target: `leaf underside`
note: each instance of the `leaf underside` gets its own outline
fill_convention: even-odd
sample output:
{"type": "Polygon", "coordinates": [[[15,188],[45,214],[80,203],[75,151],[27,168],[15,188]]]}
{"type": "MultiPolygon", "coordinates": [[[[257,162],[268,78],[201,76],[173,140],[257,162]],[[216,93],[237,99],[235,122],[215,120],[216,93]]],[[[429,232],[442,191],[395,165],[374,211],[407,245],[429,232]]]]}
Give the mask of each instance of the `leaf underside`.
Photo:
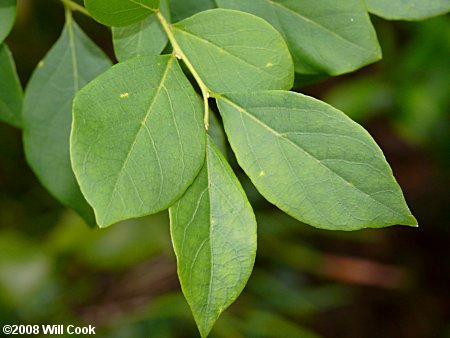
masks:
{"type": "MultiPolygon", "coordinates": [[[[117,27],[112,27],[112,32],[114,49],[116,56],[119,61],[125,61],[139,55],[149,55],[153,54],[157,55],[161,53],[167,44],[168,40],[167,36],[157,18],[156,14],[150,14],[147,18],[139,22],[127,26],[117,27]]],[[[161,0],[161,11],[167,19],[169,16],[169,11],[167,3],[167,0],[161,0]]]]}
{"type": "Polygon", "coordinates": [[[22,123],[21,122],[22,104],[23,96],[22,89],[16,70],[12,55],[5,43],[0,44],[0,120],[18,128],[20,128],[22,123]]]}
{"type": "Polygon", "coordinates": [[[239,295],[247,282],[253,267],[256,251],[256,221],[251,207],[239,182],[221,153],[208,137],[206,161],[203,168],[198,176],[182,198],[170,209],[171,229],[172,239],[178,262],[178,273],[183,292],[191,308],[200,331],[202,337],[206,337],[219,316],[239,295]]]}
{"type": "Polygon", "coordinates": [[[16,0],[2,0],[0,4],[0,45],[7,36],[8,36],[14,24],[15,19],[16,15],[16,0]]]}
{"type": "Polygon", "coordinates": [[[163,56],[142,56],[116,65],[81,90],[74,101],[74,118],[71,142],[72,165],[84,195],[94,209],[99,226],[106,226],[121,220],[151,214],[168,208],[179,198],[193,181],[203,163],[205,150],[205,133],[203,122],[201,101],[184,75],[175,58],[170,55],[163,56]]]}
{"type": "Polygon", "coordinates": [[[139,22],[143,20],[156,10],[159,8],[159,0],[84,0],[85,6],[94,19],[103,24],[110,26],[125,26],[139,22]]]}
{"type": "Polygon", "coordinates": [[[176,22],[191,16],[199,12],[215,8],[215,0],[169,0],[170,4],[170,9],[172,14],[173,22],[176,22]]]}
{"type": "Polygon", "coordinates": [[[368,227],[382,227],[395,224],[416,226],[417,222],[409,211],[402,194],[380,149],[366,131],[340,111],[320,101],[297,93],[277,91],[249,93],[227,94],[216,99],[223,118],[226,132],[239,163],[261,193],[271,202],[295,218],[316,227],[334,230],[353,230],[368,227]]]}
{"type": "Polygon", "coordinates": [[[289,89],[293,86],[294,72],[291,56],[288,49],[281,35],[265,21],[253,15],[237,11],[221,9],[212,9],[200,13],[173,25],[173,33],[179,45],[208,88],[215,92],[242,91],[251,91],[261,89],[289,89]]]}
{"type": "Polygon", "coordinates": [[[72,115],[72,101],[77,91],[89,81],[111,66],[111,62],[106,56],[84,33],[73,20],[67,22],[59,39],[37,67],[28,84],[25,92],[23,117],[24,139],[24,145],[27,161],[41,182],[59,201],[75,210],[90,224],[95,224],[92,209],[87,203],[80,191],[71,167],[69,151],[69,143],[72,115]]]}
{"type": "Polygon", "coordinates": [[[397,0],[366,0],[368,10],[375,15],[391,20],[420,20],[434,16],[444,14],[450,11],[450,1],[446,0],[411,0],[407,1],[397,0]]]}
{"type": "Polygon", "coordinates": [[[348,0],[344,1],[326,0],[311,1],[307,0],[217,0],[217,4],[221,7],[240,10],[254,14],[266,20],[280,32],[286,40],[294,60],[296,72],[304,74],[321,74],[336,75],[352,71],[370,63],[377,61],[381,58],[381,50],[377,40],[376,34],[369,17],[364,2],[359,0],[348,0]]]}

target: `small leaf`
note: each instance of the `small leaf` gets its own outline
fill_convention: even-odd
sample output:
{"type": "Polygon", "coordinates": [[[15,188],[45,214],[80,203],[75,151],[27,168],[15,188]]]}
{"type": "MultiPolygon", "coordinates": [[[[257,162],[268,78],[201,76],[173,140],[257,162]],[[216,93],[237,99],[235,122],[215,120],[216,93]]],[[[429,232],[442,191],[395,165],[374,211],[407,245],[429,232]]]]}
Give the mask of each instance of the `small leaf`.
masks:
{"type": "Polygon", "coordinates": [[[74,117],[71,141],[71,152],[73,168],[85,197],[94,208],[97,221],[100,226],[106,226],[118,221],[134,217],[139,217],[166,209],[177,200],[194,180],[204,161],[205,147],[205,131],[203,126],[202,103],[173,56],[142,56],[116,65],[81,90],[74,100],[74,117]]]}
{"type": "MultiPolygon", "coordinates": [[[[167,36],[159,22],[155,14],[152,14],[144,20],[138,23],[123,27],[112,27],[112,31],[115,54],[119,61],[124,61],[139,55],[153,54],[157,55],[161,53],[167,44],[168,40],[167,36]]],[[[167,19],[169,11],[167,1],[167,0],[161,0],[161,11],[167,19]]]]}
{"type": "Polygon", "coordinates": [[[206,160],[203,168],[194,182],[181,199],[170,209],[171,229],[172,239],[178,262],[178,273],[183,292],[192,310],[202,337],[206,337],[219,316],[238,296],[244,288],[251,273],[255,258],[256,250],[256,221],[251,207],[240,184],[229,165],[209,137],[208,139],[206,160]]]}
{"type": "Polygon", "coordinates": [[[347,0],[343,1],[327,0],[308,1],[304,0],[217,0],[218,6],[245,11],[261,17],[278,29],[286,40],[293,56],[296,72],[304,74],[323,74],[336,75],[352,71],[370,63],[377,61],[381,58],[381,50],[377,40],[375,31],[370,21],[364,2],[360,0],[347,0]]]}
{"type": "Polygon", "coordinates": [[[61,203],[74,209],[90,224],[95,224],[92,210],[83,197],[74,176],[70,163],[69,144],[72,115],[72,102],[76,92],[89,81],[111,66],[111,62],[107,57],[85,34],[73,20],[68,20],[59,39],[45,57],[38,65],[27,86],[24,99],[23,121],[25,154],[28,162],[41,182],[61,203]]]}
{"type": "Polygon", "coordinates": [[[170,0],[170,7],[172,15],[173,22],[176,22],[191,16],[195,14],[206,10],[215,8],[216,6],[214,0],[170,0]]]}
{"type": "Polygon", "coordinates": [[[420,20],[434,16],[444,14],[450,11],[450,1],[446,0],[411,0],[407,1],[399,0],[366,0],[367,6],[371,13],[389,20],[420,20]]]}
{"type": "Polygon", "coordinates": [[[220,9],[213,9],[200,13],[173,25],[173,33],[180,47],[209,89],[216,92],[239,91],[250,91],[260,89],[288,89],[292,87],[294,76],[292,60],[285,42],[280,34],[266,22],[260,18],[246,13],[236,11],[220,9]]]}
{"type": "Polygon", "coordinates": [[[18,128],[21,128],[21,119],[23,96],[22,89],[16,70],[13,58],[6,44],[0,44],[0,120],[18,128]]]}
{"type": "Polygon", "coordinates": [[[125,26],[140,22],[158,9],[160,0],[85,0],[84,2],[86,8],[95,20],[105,25],[112,26],[125,26]]]}
{"type": "Polygon", "coordinates": [[[416,226],[417,222],[408,209],[400,189],[393,176],[391,170],[378,146],[366,131],[340,111],[320,101],[297,93],[277,91],[267,91],[247,94],[227,94],[217,99],[218,105],[223,118],[226,132],[239,163],[263,196],[293,217],[316,227],[335,230],[352,230],[368,227],[376,228],[396,224],[416,226]]]}
{"type": "Polygon", "coordinates": [[[2,43],[4,39],[8,36],[14,24],[16,15],[16,0],[1,0],[0,5],[0,43],[2,43]]]}

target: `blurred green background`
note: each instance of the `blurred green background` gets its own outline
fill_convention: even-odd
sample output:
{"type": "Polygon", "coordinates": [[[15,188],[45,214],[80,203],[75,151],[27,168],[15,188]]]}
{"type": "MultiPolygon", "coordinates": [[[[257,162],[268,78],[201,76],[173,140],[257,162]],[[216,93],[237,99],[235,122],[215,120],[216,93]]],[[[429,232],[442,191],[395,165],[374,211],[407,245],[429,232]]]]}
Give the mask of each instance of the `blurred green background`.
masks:
{"type": "MultiPolygon", "coordinates": [[[[349,233],[318,230],[295,221],[264,201],[243,175],[238,173],[255,209],[259,225],[259,248],[255,270],[241,297],[218,321],[210,337],[228,338],[251,337],[409,338],[450,337],[450,252],[449,195],[450,135],[449,131],[450,85],[450,23],[448,15],[421,22],[389,22],[373,17],[384,55],[383,61],[354,73],[302,87],[300,80],[298,90],[328,102],[345,112],[368,129],[382,148],[420,225],[418,229],[397,226],[379,230],[366,230],[349,233]]],[[[24,161],[20,131],[0,123],[0,324],[93,324],[99,337],[197,337],[197,331],[188,307],[180,292],[176,274],[176,264],[169,237],[167,213],[121,223],[104,230],[89,229],[77,215],[58,204],[41,186],[24,161]]],[[[58,1],[21,0],[19,4],[17,23],[7,41],[14,55],[22,83],[26,84],[33,69],[58,37],[64,21],[63,8],[58,1]]],[[[113,55],[109,31],[77,13],[75,18],[87,32],[109,55],[113,55]]]]}

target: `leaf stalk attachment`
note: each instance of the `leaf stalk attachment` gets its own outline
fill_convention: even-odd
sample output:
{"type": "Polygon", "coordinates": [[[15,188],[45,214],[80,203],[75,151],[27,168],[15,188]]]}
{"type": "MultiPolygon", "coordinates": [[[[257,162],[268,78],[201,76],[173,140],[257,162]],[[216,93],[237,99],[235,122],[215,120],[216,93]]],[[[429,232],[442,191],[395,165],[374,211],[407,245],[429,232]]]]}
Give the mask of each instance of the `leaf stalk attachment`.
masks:
{"type": "Polygon", "coordinates": [[[167,21],[159,10],[156,13],[158,19],[167,35],[170,42],[173,48],[173,52],[176,57],[184,62],[187,67],[193,76],[200,88],[202,94],[204,106],[204,121],[205,129],[208,130],[209,126],[209,105],[208,100],[211,96],[211,92],[201,78],[189,60],[180,47],[174,35],[173,34],[171,24],[167,21]]]}
{"type": "Polygon", "coordinates": [[[61,1],[66,9],[66,18],[67,16],[67,10],[72,11],[77,11],[89,17],[91,17],[90,13],[82,6],[78,4],[73,1],[69,0],[61,0],[61,1]]]}

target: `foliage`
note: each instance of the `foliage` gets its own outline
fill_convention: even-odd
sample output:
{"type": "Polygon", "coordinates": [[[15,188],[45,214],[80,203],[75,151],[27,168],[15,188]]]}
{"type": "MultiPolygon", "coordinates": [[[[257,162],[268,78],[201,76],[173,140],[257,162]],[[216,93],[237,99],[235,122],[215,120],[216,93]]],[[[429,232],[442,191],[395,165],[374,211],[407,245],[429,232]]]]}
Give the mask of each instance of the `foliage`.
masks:
{"type": "MultiPolygon", "coordinates": [[[[23,119],[24,146],[28,162],[45,187],[62,203],[74,209],[89,223],[105,227],[119,221],[151,214],[170,208],[172,240],[178,261],[178,272],[184,294],[192,310],[202,336],[207,336],[217,318],[239,295],[251,273],[256,251],[256,227],[255,216],[242,188],[220,148],[224,143],[221,127],[213,117],[214,100],[223,120],[225,132],[239,164],[265,198],[292,216],[315,227],[334,230],[350,230],[399,224],[416,226],[417,222],[410,212],[382,152],[367,132],[337,109],[310,97],[290,92],[295,78],[336,75],[352,71],[380,59],[381,51],[365,5],[358,0],[341,3],[324,0],[312,5],[307,1],[219,0],[214,3],[202,1],[169,1],[145,0],[85,1],[86,9],[68,0],[63,0],[66,11],[66,24],[59,40],[38,66],[26,88],[23,106],[14,65],[5,44],[0,51],[0,73],[8,81],[0,94],[0,118],[19,128],[23,119]],[[78,10],[113,28],[114,47],[120,63],[112,67],[106,57],[73,21],[71,10],[78,10]],[[169,42],[172,53],[159,56],[169,42]],[[171,10],[176,23],[170,23],[171,10]]],[[[448,4],[432,4],[418,8],[419,14],[397,7],[396,19],[415,19],[448,11],[448,4]]],[[[9,1],[6,9],[0,8],[0,37],[7,35],[14,20],[14,1],[9,1]]],[[[378,15],[391,11],[383,2],[369,1],[369,10],[378,15]]],[[[261,311],[257,318],[276,323],[280,320],[261,311]]]]}
{"type": "Polygon", "coordinates": [[[351,71],[381,59],[381,52],[374,29],[371,23],[364,2],[357,0],[352,0],[343,2],[331,1],[323,1],[319,4],[309,1],[281,1],[259,0],[242,1],[234,0],[218,0],[217,2],[220,7],[242,10],[259,16],[271,23],[283,36],[288,44],[294,60],[296,72],[303,74],[322,74],[337,75],[351,71]]]}
{"type": "Polygon", "coordinates": [[[401,1],[377,0],[367,0],[367,5],[370,12],[387,19],[394,20],[418,20],[448,12],[450,4],[445,0],[429,0],[425,3],[420,0],[415,0],[407,2],[401,1]]]}
{"type": "Polygon", "coordinates": [[[71,168],[69,153],[69,141],[67,136],[70,132],[72,104],[74,96],[85,84],[110,67],[111,62],[96,45],[92,43],[72,19],[69,14],[62,35],[38,66],[28,84],[25,95],[23,112],[22,116],[25,154],[28,162],[45,187],[64,204],[72,207],[90,224],[95,224],[93,213],[81,193],[71,168]]]}
{"type": "Polygon", "coordinates": [[[0,78],[3,80],[0,84],[0,120],[19,128],[22,124],[20,111],[21,113],[23,98],[22,88],[17,75],[13,58],[6,43],[5,44],[0,45],[0,78]]]}

